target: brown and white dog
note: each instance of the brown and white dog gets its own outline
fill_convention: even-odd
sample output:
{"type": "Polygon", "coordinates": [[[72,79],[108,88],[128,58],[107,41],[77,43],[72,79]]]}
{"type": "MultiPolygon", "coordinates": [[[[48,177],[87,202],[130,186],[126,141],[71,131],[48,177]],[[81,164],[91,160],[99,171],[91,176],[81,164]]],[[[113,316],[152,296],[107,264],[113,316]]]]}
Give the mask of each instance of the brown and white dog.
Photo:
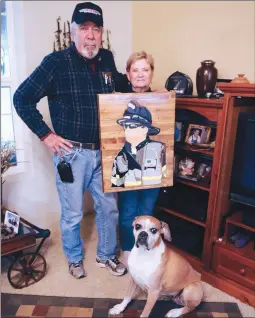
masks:
{"type": "Polygon", "coordinates": [[[203,291],[199,276],[185,259],[170,248],[164,242],[161,235],[162,233],[167,241],[171,241],[171,237],[169,228],[167,224],[153,217],[147,216],[141,216],[136,218],[133,224],[135,240],[135,244],[128,258],[128,266],[131,277],[129,286],[126,295],[121,303],[114,306],[109,312],[110,315],[118,315],[123,312],[132,299],[138,296],[144,290],[148,292],[147,302],[140,317],[148,317],[156,302],[160,296],[171,296],[173,301],[182,306],[182,308],[174,309],[170,310],[165,317],[178,317],[195,309],[201,303],[203,296],[203,291]]]}

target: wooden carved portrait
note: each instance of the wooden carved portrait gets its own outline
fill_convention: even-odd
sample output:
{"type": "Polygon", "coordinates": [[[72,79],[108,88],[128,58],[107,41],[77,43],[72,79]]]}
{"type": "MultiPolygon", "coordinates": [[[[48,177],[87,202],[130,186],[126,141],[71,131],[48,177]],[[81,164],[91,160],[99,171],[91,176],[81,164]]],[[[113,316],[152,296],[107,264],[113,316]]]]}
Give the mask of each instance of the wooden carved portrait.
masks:
{"type": "Polygon", "coordinates": [[[98,94],[99,104],[100,136],[101,142],[102,160],[103,192],[115,192],[129,190],[169,186],[173,185],[173,158],[175,111],[175,92],[167,93],[142,93],[110,94],[98,94]]]}

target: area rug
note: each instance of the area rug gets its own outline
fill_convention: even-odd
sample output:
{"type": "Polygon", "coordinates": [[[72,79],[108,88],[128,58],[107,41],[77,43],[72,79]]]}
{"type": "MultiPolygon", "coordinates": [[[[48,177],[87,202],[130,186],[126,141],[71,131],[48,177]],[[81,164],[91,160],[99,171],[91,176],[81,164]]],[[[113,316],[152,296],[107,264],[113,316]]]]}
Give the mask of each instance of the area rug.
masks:
{"type": "MultiPolygon", "coordinates": [[[[108,312],[110,308],[121,301],[120,299],[94,298],[57,297],[47,296],[9,294],[3,293],[1,296],[1,317],[85,317],[97,317],[99,318],[108,317],[108,312]]],[[[184,317],[232,317],[242,317],[242,316],[237,304],[225,302],[204,302],[195,311],[185,315],[184,317]]],[[[159,300],[156,304],[150,316],[155,318],[164,317],[169,310],[173,308],[179,308],[179,306],[170,301],[159,300]]],[[[133,300],[125,311],[126,312],[116,317],[139,317],[145,304],[145,300],[133,300]]]]}

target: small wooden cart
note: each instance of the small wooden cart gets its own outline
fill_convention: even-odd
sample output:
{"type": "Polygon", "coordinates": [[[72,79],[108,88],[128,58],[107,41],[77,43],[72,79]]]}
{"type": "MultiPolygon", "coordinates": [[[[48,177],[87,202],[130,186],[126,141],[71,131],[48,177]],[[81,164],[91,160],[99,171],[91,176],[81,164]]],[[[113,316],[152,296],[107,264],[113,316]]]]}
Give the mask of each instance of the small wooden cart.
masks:
{"type": "MultiPolygon", "coordinates": [[[[7,257],[13,260],[9,268],[7,274],[9,282],[13,287],[17,289],[21,289],[29,286],[41,280],[45,276],[47,267],[45,259],[39,252],[44,242],[50,235],[50,231],[47,229],[45,230],[40,228],[20,217],[19,232],[12,238],[1,241],[1,257],[7,257]],[[38,239],[42,239],[39,244],[34,251],[25,253],[24,250],[35,247],[38,239]]],[[[5,213],[6,209],[1,209],[5,213]]]]}

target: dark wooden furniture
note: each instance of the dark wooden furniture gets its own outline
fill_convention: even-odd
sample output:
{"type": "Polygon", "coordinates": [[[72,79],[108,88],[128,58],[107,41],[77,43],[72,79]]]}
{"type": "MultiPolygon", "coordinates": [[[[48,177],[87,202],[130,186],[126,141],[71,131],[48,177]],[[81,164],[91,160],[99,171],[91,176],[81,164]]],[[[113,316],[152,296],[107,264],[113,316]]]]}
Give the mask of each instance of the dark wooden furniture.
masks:
{"type": "Polygon", "coordinates": [[[211,181],[209,186],[189,181],[185,181],[175,178],[174,187],[162,188],[157,205],[157,217],[168,222],[172,232],[173,240],[172,247],[187,258],[191,263],[201,274],[203,280],[246,303],[255,306],[255,254],[254,245],[252,241],[243,248],[237,248],[228,242],[228,234],[229,226],[235,225],[255,233],[255,229],[242,223],[242,211],[236,211],[229,216],[230,201],[229,194],[238,118],[241,112],[255,112],[255,84],[241,84],[219,83],[218,87],[224,92],[224,97],[217,99],[187,98],[176,98],[176,121],[186,121],[186,129],[188,123],[210,125],[215,134],[215,148],[211,150],[195,149],[184,143],[175,143],[175,153],[181,152],[187,156],[192,156],[200,157],[212,163],[211,181]],[[194,196],[194,203],[189,196],[189,192],[194,196]],[[187,209],[181,210],[185,205],[185,199],[187,203],[187,209]],[[200,249],[193,248],[200,244],[200,249]],[[197,206],[197,215],[194,206],[197,206]],[[174,238],[179,236],[179,241],[174,238]]]}

